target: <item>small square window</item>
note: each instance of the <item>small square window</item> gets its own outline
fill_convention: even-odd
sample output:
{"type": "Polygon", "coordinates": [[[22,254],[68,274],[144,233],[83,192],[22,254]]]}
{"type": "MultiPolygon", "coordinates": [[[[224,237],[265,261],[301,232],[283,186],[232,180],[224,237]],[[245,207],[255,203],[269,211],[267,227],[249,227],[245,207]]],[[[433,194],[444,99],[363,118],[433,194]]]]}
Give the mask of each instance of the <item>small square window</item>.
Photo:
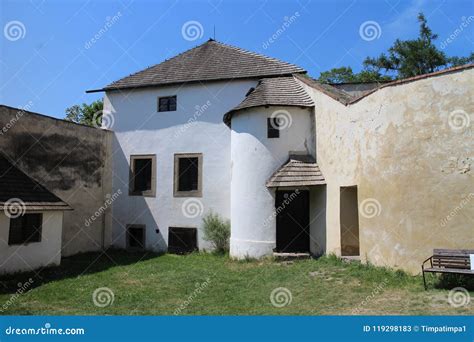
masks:
{"type": "Polygon", "coordinates": [[[43,216],[41,213],[32,213],[30,214],[25,214],[19,217],[10,219],[10,223],[8,245],[18,245],[41,241],[42,224],[42,220],[43,216]]]}
{"type": "Polygon", "coordinates": [[[178,254],[183,254],[190,253],[198,249],[197,242],[197,229],[195,228],[173,227],[169,227],[168,240],[168,252],[178,254]]]}
{"type": "Polygon", "coordinates": [[[202,197],[202,154],[175,154],[174,169],[174,197],[202,197]]]}
{"type": "Polygon", "coordinates": [[[272,118],[267,118],[267,138],[279,138],[280,128],[280,123],[279,118],[275,117],[270,117],[272,118]]]}
{"type": "Polygon", "coordinates": [[[169,96],[165,97],[159,97],[158,100],[158,111],[161,112],[172,111],[176,111],[177,103],[177,97],[175,96],[169,96]]]}
{"type": "Polygon", "coordinates": [[[127,248],[130,249],[139,249],[141,250],[145,249],[145,226],[143,225],[127,225],[127,248]]]}
{"type": "Polygon", "coordinates": [[[132,155],[130,161],[130,187],[129,194],[132,195],[150,196],[153,197],[155,196],[155,172],[156,168],[155,163],[155,155],[132,155]]]}

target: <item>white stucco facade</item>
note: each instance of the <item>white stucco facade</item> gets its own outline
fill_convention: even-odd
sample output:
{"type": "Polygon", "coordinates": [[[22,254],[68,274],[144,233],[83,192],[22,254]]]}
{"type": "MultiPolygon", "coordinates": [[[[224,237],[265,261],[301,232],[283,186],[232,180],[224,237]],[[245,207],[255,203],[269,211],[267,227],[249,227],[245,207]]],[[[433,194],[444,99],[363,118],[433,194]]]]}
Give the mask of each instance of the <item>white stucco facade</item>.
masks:
{"type": "Polygon", "coordinates": [[[63,211],[46,211],[42,212],[42,224],[41,241],[20,245],[9,245],[8,240],[10,224],[10,218],[2,211],[0,215],[0,274],[34,270],[41,267],[59,265],[61,260],[61,242],[63,218],[63,211]]]}
{"type": "Polygon", "coordinates": [[[204,84],[193,84],[182,86],[170,86],[132,91],[127,97],[121,92],[107,92],[104,99],[104,112],[110,112],[114,120],[113,128],[115,136],[112,153],[113,163],[113,193],[121,189],[122,194],[114,202],[111,224],[113,233],[112,245],[122,248],[126,247],[126,226],[130,224],[146,225],[146,248],[155,251],[167,251],[168,227],[192,227],[198,229],[198,248],[209,249],[209,244],[203,238],[201,230],[203,216],[210,211],[216,212],[228,220],[231,215],[230,205],[231,163],[230,151],[231,147],[230,129],[222,122],[223,115],[241,102],[250,88],[256,85],[256,80],[235,80],[230,82],[211,82],[204,84]],[[173,197],[174,168],[174,156],[178,153],[202,153],[202,197],[173,197]],[[156,197],[128,196],[130,156],[138,154],[156,155],[156,197]],[[157,112],[157,97],[177,95],[177,111],[157,112]]]}
{"type": "Polygon", "coordinates": [[[272,254],[276,243],[275,190],[266,188],[266,182],[274,172],[287,162],[290,153],[314,155],[314,134],[312,122],[313,109],[305,109],[297,107],[287,107],[273,106],[268,108],[262,107],[252,108],[235,114],[232,119],[231,151],[232,167],[231,198],[231,216],[232,228],[230,248],[230,255],[238,258],[251,257],[256,258],[272,254]],[[274,113],[287,117],[286,125],[282,126],[279,138],[267,138],[267,119],[274,113]]]}

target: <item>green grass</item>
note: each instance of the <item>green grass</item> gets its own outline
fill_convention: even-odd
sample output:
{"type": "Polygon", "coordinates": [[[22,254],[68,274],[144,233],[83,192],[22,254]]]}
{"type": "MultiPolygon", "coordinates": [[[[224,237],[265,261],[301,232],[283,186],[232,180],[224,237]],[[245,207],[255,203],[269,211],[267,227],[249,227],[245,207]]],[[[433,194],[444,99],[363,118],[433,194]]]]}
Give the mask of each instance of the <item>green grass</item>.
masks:
{"type": "Polygon", "coordinates": [[[1,314],[84,315],[173,315],[179,307],[181,315],[325,315],[359,314],[380,315],[396,314],[435,315],[474,314],[474,300],[469,304],[459,308],[452,307],[447,301],[449,288],[456,286],[471,286],[463,281],[456,285],[440,282],[430,276],[430,284],[444,285],[446,289],[432,288],[424,292],[421,277],[356,263],[346,263],[334,257],[285,262],[270,259],[237,261],[224,256],[200,253],[183,256],[128,253],[110,250],[105,256],[98,253],[89,253],[64,259],[60,267],[44,269],[39,274],[27,273],[0,277],[0,306],[1,314]],[[102,287],[108,287],[114,292],[114,302],[105,308],[95,306],[92,299],[93,290],[102,287]],[[292,302],[281,308],[273,306],[270,300],[271,291],[281,286],[291,291],[292,302]],[[18,282],[25,283],[30,277],[34,281],[29,291],[13,298],[18,288],[18,282]]]}

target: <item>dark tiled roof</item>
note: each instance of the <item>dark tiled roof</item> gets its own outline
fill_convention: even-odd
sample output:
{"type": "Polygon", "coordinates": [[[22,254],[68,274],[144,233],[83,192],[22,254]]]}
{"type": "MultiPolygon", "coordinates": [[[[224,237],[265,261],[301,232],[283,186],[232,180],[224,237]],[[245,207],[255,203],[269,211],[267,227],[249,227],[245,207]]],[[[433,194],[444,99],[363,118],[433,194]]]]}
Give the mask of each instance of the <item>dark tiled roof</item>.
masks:
{"type": "Polygon", "coordinates": [[[5,210],[5,203],[12,203],[14,202],[9,202],[17,199],[22,202],[16,201],[27,210],[70,210],[71,208],[64,202],[44,187],[29,177],[15,166],[6,158],[0,154],[0,210],[5,210]]]}
{"type": "Polygon", "coordinates": [[[383,88],[396,86],[420,80],[466,70],[474,68],[474,64],[467,64],[430,73],[384,83],[383,83],[371,90],[366,92],[359,96],[353,96],[342,90],[328,84],[322,84],[306,75],[298,74],[294,74],[295,77],[309,86],[314,88],[329,96],[347,106],[353,104],[383,88]]]}
{"type": "Polygon", "coordinates": [[[329,96],[344,104],[348,104],[353,98],[351,95],[339,89],[328,84],[324,84],[317,81],[305,75],[295,75],[296,78],[304,83],[309,86],[316,89],[329,96]]]}
{"type": "Polygon", "coordinates": [[[224,122],[229,124],[233,113],[238,110],[255,107],[262,106],[278,105],[287,106],[312,107],[314,103],[308,93],[304,89],[302,85],[292,76],[284,77],[267,78],[260,80],[255,89],[249,93],[243,101],[224,116],[224,122]]]}
{"type": "Polygon", "coordinates": [[[237,78],[258,78],[268,76],[288,75],[294,73],[304,73],[305,70],[295,65],[272,58],[221,43],[210,39],[205,43],[182,53],[172,58],[114,82],[103,89],[88,91],[90,92],[153,86],[171,84],[178,84],[190,82],[232,79],[237,78]]]}
{"type": "Polygon", "coordinates": [[[322,185],[327,184],[321,172],[318,165],[311,156],[306,155],[304,156],[290,156],[289,161],[285,164],[270,177],[266,184],[267,187],[284,187],[307,186],[322,185]]]}

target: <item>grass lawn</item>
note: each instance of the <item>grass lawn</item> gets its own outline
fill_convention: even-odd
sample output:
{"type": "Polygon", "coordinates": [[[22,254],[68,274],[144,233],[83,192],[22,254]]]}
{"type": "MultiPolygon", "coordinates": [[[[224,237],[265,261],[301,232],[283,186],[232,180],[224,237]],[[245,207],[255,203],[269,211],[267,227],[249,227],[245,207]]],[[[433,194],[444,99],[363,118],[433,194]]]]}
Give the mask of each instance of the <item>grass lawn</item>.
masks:
{"type": "MultiPolygon", "coordinates": [[[[285,262],[269,259],[261,261],[234,261],[227,257],[201,253],[183,256],[128,253],[111,250],[106,255],[99,253],[89,253],[63,259],[61,267],[44,269],[38,273],[24,273],[0,278],[0,314],[85,315],[198,315],[330,315],[355,314],[385,315],[394,314],[435,315],[474,314],[474,300],[458,309],[448,303],[448,289],[457,286],[471,287],[464,280],[457,284],[445,284],[429,276],[431,286],[428,291],[424,291],[421,277],[355,263],[347,263],[333,257],[285,262]],[[114,294],[114,300],[109,306],[97,307],[93,301],[93,291],[102,287],[110,288],[114,294]],[[274,306],[270,299],[272,291],[277,288],[286,288],[291,294],[291,302],[281,307],[274,306]],[[19,283],[25,284],[31,277],[33,281],[29,291],[20,295],[16,295],[19,283]],[[433,284],[446,287],[434,289],[433,284]]],[[[288,302],[289,292],[283,291],[274,297],[277,304],[288,302]]]]}

